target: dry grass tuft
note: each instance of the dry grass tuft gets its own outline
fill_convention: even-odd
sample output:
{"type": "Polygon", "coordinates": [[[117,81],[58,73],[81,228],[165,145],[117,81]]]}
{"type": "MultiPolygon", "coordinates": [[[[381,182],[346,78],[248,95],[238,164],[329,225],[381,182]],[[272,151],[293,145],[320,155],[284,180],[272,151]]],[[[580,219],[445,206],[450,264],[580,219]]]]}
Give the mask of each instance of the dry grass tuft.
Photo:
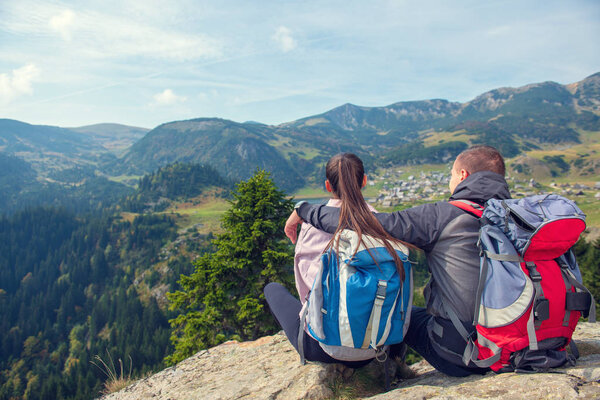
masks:
{"type": "Polygon", "coordinates": [[[133,381],[131,377],[132,369],[132,361],[131,356],[129,356],[130,364],[128,373],[125,375],[123,362],[121,358],[118,359],[119,371],[117,371],[110,352],[107,349],[108,362],[106,362],[98,355],[93,356],[97,362],[91,360],[91,363],[97,367],[108,377],[104,384],[104,388],[101,392],[102,395],[105,395],[120,391],[122,389],[130,385],[133,381]]]}

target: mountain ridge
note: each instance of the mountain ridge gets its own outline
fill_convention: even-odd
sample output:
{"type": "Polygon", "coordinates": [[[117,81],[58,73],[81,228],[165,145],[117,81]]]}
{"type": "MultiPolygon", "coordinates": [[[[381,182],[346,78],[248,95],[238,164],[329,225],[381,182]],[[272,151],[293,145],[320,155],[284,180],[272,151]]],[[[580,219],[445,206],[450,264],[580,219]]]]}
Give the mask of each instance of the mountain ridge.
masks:
{"type": "MultiPolygon", "coordinates": [[[[382,166],[442,162],[455,156],[466,146],[485,143],[498,147],[508,158],[537,149],[580,145],[584,134],[586,144],[600,142],[600,71],[574,83],[564,85],[550,81],[534,83],[518,87],[502,87],[488,91],[464,103],[440,99],[395,102],[387,106],[367,107],[347,103],[322,113],[276,125],[204,117],[163,123],[150,130],[118,124],[98,124],[75,128],[64,128],[29,124],[13,120],[0,120],[0,151],[22,159],[38,172],[38,182],[55,182],[66,186],[76,183],[71,177],[92,177],[97,175],[131,184],[142,175],[174,162],[209,164],[225,177],[234,181],[246,179],[259,167],[270,171],[278,186],[289,192],[305,186],[318,185],[323,174],[323,165],[334,153],[353,152],[360,156],[369,170],[382,166]]],[[[594,160],[600,156],[592,152],[587,157],[594,160]]]]}
{"type": "MultiPolygon", "coordinates": [[[[600,107],[595,108],[596,103],[600,104],[600,90],[596,90],[600,74],[595,74],[577,83],[576,96],[563,85],[550,81],[530,84],[515,88],[505,87],[486,92],[465,103],[453,102],[442,99],[400,102],[381,107],[365,107],[347,103],[322,113],[274,126],[238,123],[221,119],[195,119],[161,124],[130,148],[125,157],[125,164],[136,164],[143,168],[156,167],[172,161],[191,161],[211,164],[223,174],[232,179],[245,179],[249,163],[242,163],[243,141],[252,139],[254,148],[260,148],[261,160],[253,158],[249,164],[270,168],[277,183],[288,190],[314,182],[321,171],[320,166],[333,154],[340,151],[354,151],[372,167],[382,163],[378,159],[393,162],[393,154],[404,153],[407,145],[422,143],[425,154],[430,147],[423,140],[423,133],[452,132],[465,138],[457,140],[467,145],[486,143],[497,146],[510,157],[528,150],[558,143],[580,144],[579,130],[600,131],[600,107]],[[224,148],[241,152],[239,157],[228,157],[229,168],[218,165],[225,160],[215,153],[224,148]],[[185,156],[193,149],[206,151],[202,156],[185,156]],[[190,136],[210,137],[212,141],[191,140],[190,136]],[[172,130],[174,135],[167,139],[163,132],[172,130]],[[578,101],[586,104],[584,108],[577,106],[578,101]],[[160,147],[162,152],[148,151],[160,147]]],[[[443,149],[444,159],[454,156],[463,146],[453,145],[443,149]]],[[[411,159],[409,153],[402,162],[421,163],[421,159],[411,159]]],[[[439,158],[425,156],[426,160],[439,158]]],[[[440,152],[439,146],[431,151],[440,152]]]]}

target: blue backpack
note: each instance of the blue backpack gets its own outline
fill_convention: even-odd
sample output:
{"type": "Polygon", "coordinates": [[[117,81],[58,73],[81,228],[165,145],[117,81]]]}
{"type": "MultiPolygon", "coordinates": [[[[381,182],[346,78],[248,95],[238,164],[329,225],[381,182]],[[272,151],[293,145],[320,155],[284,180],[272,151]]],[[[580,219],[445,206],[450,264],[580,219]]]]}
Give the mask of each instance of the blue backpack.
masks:
{"type": "Polygon", "coordinates": [[[331,248],[322,257],[322,262],[310,293],[302,311],[298,342],[301,362],[305,363],[302,345],[305,326],[312,337],[319,341],[324,351],[336,359],[350,361],[365,360],[379,356],[387,345],[394,344],[402,342],[409,325],[413,293],[412,267],[408,259],[408,249],[401,244],[391,243],[403,263],[405,274],[404,281],[399,275],[393,258],[384,246],[382,242],[367,235],[362,236],[363,243],[359,243],[358,235],[354,231],[344,230],[337,235],[335,240],[339,239],[339,255],[331,248]]]}

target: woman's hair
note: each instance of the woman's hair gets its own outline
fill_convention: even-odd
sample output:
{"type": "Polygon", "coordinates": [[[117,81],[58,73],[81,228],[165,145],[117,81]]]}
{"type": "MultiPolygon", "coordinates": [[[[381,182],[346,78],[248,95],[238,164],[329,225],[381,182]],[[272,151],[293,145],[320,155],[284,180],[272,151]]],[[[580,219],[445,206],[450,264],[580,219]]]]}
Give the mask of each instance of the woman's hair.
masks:
{"type": "Polygon", "coordinates": [[[403,263],[392,246],[391,242],[403,244],[412,247],[388,234],[370,210],[362,194],[361,189],[364,177],[364,168],[361,159],[352,153],[341,153],[331,157],[326,166],[326,177],[330,184],[334,193],[341,201],[339,221],[336,232],[326,248],[328,249],[335,245],[337,254],[339,254],[339,239],[334,243],[336,235],[344,229],[349,229],[355,231],[359,238],[359,243],[363,243],[376,263],[376,259],[362,239],[362,235],[365,234],[382,241],[388,252],[392,255],[399,273],[403,281],[405,276],[403,263]]]}

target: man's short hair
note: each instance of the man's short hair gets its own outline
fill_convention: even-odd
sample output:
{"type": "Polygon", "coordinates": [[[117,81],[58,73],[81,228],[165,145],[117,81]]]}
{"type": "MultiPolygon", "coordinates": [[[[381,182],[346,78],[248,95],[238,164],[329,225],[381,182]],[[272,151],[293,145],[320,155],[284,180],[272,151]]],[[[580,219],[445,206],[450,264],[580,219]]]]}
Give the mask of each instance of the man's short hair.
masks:
{"type": "Polygon", "coordinates": [[[490,171],[505,176],[505,165],[503,157],[497,149],[493,147],[485,145],[475,145],[465,150],[458,155],[456,159],[456,165],[457,169],[465,169],[470,174],[481,171],[490,171]]]}

